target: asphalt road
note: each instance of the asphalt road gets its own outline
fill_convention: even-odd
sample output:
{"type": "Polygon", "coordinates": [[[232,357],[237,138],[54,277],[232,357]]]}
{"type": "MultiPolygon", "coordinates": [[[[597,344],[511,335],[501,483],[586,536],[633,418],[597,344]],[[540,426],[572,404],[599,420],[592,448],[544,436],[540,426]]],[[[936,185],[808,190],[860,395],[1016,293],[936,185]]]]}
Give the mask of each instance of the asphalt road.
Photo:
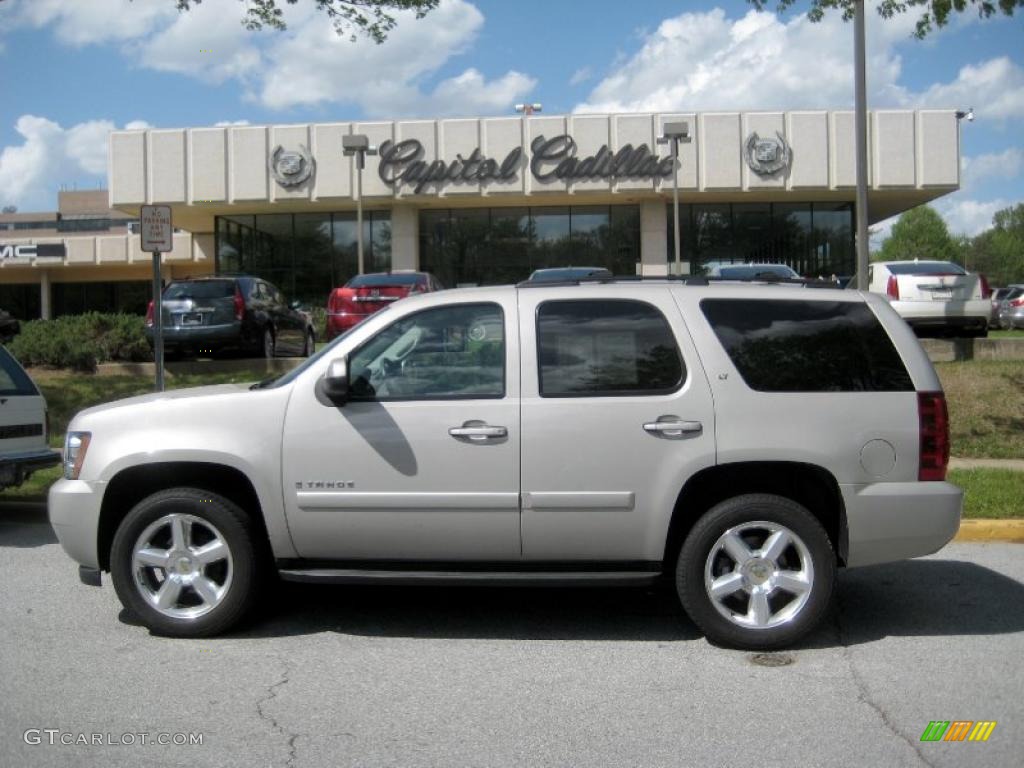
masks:
{"type": "Polygon", "coordinates": [[[111,587],[87,588],[59,548],[41,510],[1,506],[0,522],[0,765],[35,766],[694,766],[1021,766],[1024,728],[1024,546],[1008,544],[959,544],[927,559],[842,573],[835,613],[806,644],[760,665],[752,654],[715,648],[678,612],[669,591],[291,587],[268,593],[263,615],[237,635],[204,642],[155,638],[123,613],[111,587]],[[988,743],[921,743],[919,738],[930,720],[997,720],[988,743]],[[202,745],[141,745],[141,732],[150,742],[160,734],[202,734],[202,745]],[[82,735],[136,744],[61,745],[82,735]]]}

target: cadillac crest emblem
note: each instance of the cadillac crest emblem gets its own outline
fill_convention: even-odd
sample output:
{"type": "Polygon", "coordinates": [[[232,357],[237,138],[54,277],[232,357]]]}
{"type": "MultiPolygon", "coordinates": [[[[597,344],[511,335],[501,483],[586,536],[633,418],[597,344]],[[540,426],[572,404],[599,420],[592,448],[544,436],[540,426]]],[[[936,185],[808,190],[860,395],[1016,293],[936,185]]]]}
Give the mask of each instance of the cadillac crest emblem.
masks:
{"type": "Polygon", "coordinates": [[[278,183],[285,187],[294,187],[302,184],[312,176],[315,168],[315,162],[305,145],[299,145],[299,151],[287,151],[279,144],[270,155],[269,169],[278,183]]]}
{"type": "Polygon", "coordinates": [[[745,145],[745,155],[748,166],[759,175],[766,176],[774,174],[788,166],[791,160],[791,149],[780,132],[776,132],[776,138],[762,138],[754,131],[747,139],[745,145]]]}

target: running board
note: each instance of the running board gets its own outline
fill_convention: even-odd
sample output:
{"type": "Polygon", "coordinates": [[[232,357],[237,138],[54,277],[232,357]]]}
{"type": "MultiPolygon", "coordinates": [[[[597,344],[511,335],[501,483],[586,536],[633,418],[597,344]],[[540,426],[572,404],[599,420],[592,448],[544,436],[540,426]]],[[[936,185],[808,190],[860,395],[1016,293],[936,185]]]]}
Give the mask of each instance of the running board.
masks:
{"type": "Polygon", "coordinates": [[[635,586],[655,583],[662,575],[660,571],[601,571],[597,572],[517,571],[427,571],[368,569],[317,568],[313,569],[279,569],[280,576],[284,581],[311,583],[401,585],[463,586],[469,585],[492,586],[635,586]]]}

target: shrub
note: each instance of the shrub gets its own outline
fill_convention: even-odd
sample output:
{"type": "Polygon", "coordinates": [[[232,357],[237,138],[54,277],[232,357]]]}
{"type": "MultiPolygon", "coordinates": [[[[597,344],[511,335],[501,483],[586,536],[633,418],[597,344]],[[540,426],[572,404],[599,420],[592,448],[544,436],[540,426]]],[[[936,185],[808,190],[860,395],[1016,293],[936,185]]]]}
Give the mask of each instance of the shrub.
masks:
{"type": "Polygon", "coordinates": [[[52,320],[34,320],[23,324],[21,333],[9,346],[10,351],[24,366],[44,366],[93,371],[98,363],[115,361],[130,362],[152,361],[153,356],[144,334],[144,319],[137,315],[92,313],[65,316],[52,320]]]}

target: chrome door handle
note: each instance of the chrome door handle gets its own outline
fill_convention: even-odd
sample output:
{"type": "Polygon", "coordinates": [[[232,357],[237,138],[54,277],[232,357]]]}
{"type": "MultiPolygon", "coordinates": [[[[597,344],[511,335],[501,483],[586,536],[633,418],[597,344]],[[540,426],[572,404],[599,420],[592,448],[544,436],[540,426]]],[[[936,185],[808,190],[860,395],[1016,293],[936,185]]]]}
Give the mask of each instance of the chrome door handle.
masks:
{"type": "Polygon", "coordinates": [[[649,433],[657,436],[670,437],[681,437],[685,435],[691,435],[700,434],[703,429],[701,422],[693,421],[687,421],[675,419],[643,423],[643,429],[649,433]]]}
{"type": "Polygon", "coordinates": [[[493,426],[485,425],[454,427],[447,429],[450,436],[457,438],[467,438],[473,441],[482,441],[495,438],[504,438],[508,436],[507,428],[503,426],[493,426]]]}

